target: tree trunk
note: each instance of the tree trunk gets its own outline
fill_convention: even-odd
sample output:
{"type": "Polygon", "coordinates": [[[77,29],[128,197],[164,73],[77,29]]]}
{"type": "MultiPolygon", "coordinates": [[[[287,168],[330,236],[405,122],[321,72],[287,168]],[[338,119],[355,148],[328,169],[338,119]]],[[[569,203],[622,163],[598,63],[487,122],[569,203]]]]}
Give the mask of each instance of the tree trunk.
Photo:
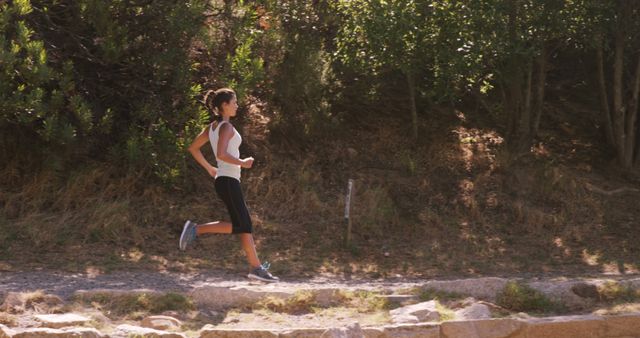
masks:
{"type": "MultiPolygon", "coordinates": [[[[507,69],[505,77],[506,81],[505,86],[507,90],[505,97],[504,95],[505,101],[504,108],[506,111],[508,121],[507,122],[507,142],[513,144],[514,140],[517,135],[517,129],[519,117],[519,113],[518,111],[520,90],[519,81],[519,74],[517,63],[515,53],[509,57],[507,65],[507,69]]],[[[517,43],[516,27],[517,19],[517,12],[518,4],[513,1],[509,1],[508,23],[509,42],[515,46],[517,43]]]]}
{"type": "Polygon", "coordinates": [[[623,102],[623,78],[624,56],[624,45],[625,39],[623,18],[624,16],[624,2],[620,1],[618,7],[619,15],[615,35],[614,61],[613,68],[613,125],[618,161],[623,167],[628,168],[625,158],[625,116],[625,108],[623,102]]]}
{"type": "Polygon", "coordinates": [[[638,153],[638,142],[637,137],[638,128],[637,124],[638,104],[640,97],[640,53],[637,60],[634,81],[632,88],[632,97],[629,105],[629,109],[627,113],[629,117],[629,125],[627,125],[628,135],[628,154],[631,164],[634,165],[638,160],[637,151],[638,153]]]}
{"type": "Polygon", "coordinates": [[[601,115],[607,143],[612,149],[616,148],[610,108],[606,85],[604,66],[604,56],[602,44],[600,43],[596,50],[597,76],[598,86],[599,84],[599,92],[601,108],[601,115]]]}
{"type": "Polygon", "coordinates": [[[517,25],[519,17],[520,0],[508,1],[509,6],[508,21],[507,25],[510,42],[513,48],[512,54],[509,58],[506,65],[503,80],[506,91],[504,108],[508,119],[507,142],[511,151],[516,155],[520,154],[529,150],[531,143],[531,64],[526,57],[519,52],[517,47],[520,42],[517,36],[517,25]],[[529,65],[525,71],[522,66],[524,63],[529,65]]]}
{"type": "Polygon", "coordinates": [[[535,61],[536,67],[535,95],[534,98],[532,112],[533,116],[532,135],[534,137],[538,135],[539,127],[543,109],[547,68],[547,49],[545,45],[543,45],[540,55],[537,56],[535,61]]]}
{"type": "Polygon", "coordinates": [[[413,76],[409,71],[406,75],[407,80],[411,110],[412,126],[412,136],[415,141],[418,137],[418,128],[417,111],[415,97],[415,85],[414,81],[413,76]]]}
{"type": "Polygon", "coordinates": [[[530,148],[531,140],[531,132],[532,122],[531,115],[532,87],[533,65],[531,62],[527,66],[525,87],[524,88],[524,99],[523,106],[520,111],[519,149],[526,151],[530,148]]]}

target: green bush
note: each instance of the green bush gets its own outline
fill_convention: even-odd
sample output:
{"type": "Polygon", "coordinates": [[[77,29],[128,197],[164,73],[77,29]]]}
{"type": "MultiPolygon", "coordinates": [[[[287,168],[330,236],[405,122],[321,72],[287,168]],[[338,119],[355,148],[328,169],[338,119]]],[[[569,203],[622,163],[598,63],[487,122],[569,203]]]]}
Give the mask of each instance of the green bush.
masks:
{"type": "Polygon", "coordinates": [[[3,160],[13,159],[25,152],[36,163],[57,163],[63,168],[80,163],[88,157],[115,162],[123,167],[147,173],[168,182],[179,175],[184,166],[184,143],[193,137],[204,113],[194,99],[202,89],[194,83],[193,62],[189,55],[192,42],[199,37],[203,27],[205,1],[130,3],[126,1],[110,1],[84,0],[71,3],[21,0],[2,4],[0,20],[0,130],[3,136],[0,140],[3,160]]]}

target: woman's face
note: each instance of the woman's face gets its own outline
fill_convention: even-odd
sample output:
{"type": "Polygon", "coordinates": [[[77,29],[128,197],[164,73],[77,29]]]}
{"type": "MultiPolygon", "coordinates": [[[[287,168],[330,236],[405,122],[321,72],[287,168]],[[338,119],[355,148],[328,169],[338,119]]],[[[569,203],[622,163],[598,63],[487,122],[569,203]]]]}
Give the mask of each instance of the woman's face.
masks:
{"type": "Polygon", "coordinates": [[[238,106],[236,97],[234,96],[228,103],[224,102],[222,104],[223,114],[232,117],[236,116],[238,106]]]}

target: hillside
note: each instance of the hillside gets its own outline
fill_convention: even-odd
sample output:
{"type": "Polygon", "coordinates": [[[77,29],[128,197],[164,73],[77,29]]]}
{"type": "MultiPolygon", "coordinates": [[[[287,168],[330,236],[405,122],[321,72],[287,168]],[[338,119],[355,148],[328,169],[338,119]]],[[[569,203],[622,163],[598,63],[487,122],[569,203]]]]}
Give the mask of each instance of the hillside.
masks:
{"type": "MultiPolygon", "coordinates": [[[[244,172],[243,187],[255,222],[258,250],[263,259],[273,263],[272,271],[286,278],[322,274],[350,277],[417,277],[551,274],[574,275],[638,273],[637,249],[631,241],[636,235],[638,180],[634,175],[617,175],[615,165],[600,161],[603,151],[593,144],[595,130],[566,127],[578,123],[569,117],[590,112],[558,92],[546,111],[553,117],[531,154],[515,160],[507,156],[500,132],[490,128],[487,114],[469,109],[440,107],[427,112],[419,131],[425,136],[417,143],[406,137],[407,121],[400,116],[371,116],[328,126],[327,136],[303,143],[274,123],[274,112],[267,104],[256,99],[245,107],[237,122],[245,138],[242,153],[257,158],[255,167],[244,172]],[[356,180],[352,207],[353,243],[348,249],[341,245],[345,226],[343,215],[347,179],[356,180]]],[[[244,272],[246,264],[236,239],[230,236],[204,236],[195,247],[184,253],[177,251],[177,238],[184,220],[208,221],[226,217],[226,212],[216,196],[211,179],[192,161],[187,161],[192,182],[186,190],[143,183],[134,173],[121,177],[106,163],[93,163],[92,169],[69,173],[44,171],[32,177],[13,168],[2,173],[1,264],[2,270],[58,269],[72,271],[138,269],[166,270],[175,272],[208,269],[244,272]]],[[[212,160],[209,148],[205,154],[212,160]]]]}

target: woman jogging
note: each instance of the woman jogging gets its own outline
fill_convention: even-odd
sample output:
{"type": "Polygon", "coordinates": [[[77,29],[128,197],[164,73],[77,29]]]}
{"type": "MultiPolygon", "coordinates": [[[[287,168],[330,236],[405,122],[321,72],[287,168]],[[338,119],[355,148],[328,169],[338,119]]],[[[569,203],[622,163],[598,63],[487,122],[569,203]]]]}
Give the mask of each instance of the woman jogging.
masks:
{"type": "Polygon", "coordinates": [[[218,221],[201,224],[197,224],[188,220],[185,224],[179,242],[180,249],[184,250],[199,234],[212,233],[239,234],[242,246],[246,254],[251,270],[247,277],[267,282],[277,282],[279,279],[268,272],[268,264],[262,265],[257,255],[252,234],[252,222],[244,200],[240,184],[241,168],[251,168],[255,159],[251,157],[240,159],[239,147],[242,140],[241,136],[231,123],[230,118],[235,116],[238,108],[235,92],[227,87],[213,91],[209,91],[205,96],[205,104],[219,120],[217,124],[213,123],[202,131],[194,140],[188,149],[194,158],[215,180],[215,188],[218,195],[226,205],[232,222],[218,221]],[[208,142],[210,142],[218,164],[218,168],[213,167],[204,157],[200,149],[208,142]]]}

